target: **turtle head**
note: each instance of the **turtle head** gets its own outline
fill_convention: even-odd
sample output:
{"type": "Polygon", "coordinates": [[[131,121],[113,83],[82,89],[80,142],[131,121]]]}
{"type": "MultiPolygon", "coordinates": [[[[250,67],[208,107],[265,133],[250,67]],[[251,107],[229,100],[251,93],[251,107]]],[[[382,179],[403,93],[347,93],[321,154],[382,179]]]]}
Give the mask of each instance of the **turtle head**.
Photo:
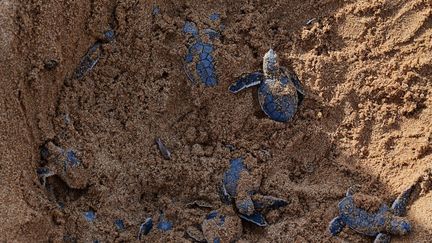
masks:
{"type": "Polygon", "coordinates": [[[395,216],[390,222],[389,228],[388,231],[390,234],[397,235],[404,235],[408,234],[411,230],[411,225],[408,220],[401,217],[399,217],[395,216]]]}
{"type": "Polygon", "coordinates": [[[272,49],[271,49],[264,55],[263,62],[263,69],[264,75],[266,78],[270,78],[277,77],[279,73],[279,65],[277,60],[277,56],[276,52],[272,49]]]}

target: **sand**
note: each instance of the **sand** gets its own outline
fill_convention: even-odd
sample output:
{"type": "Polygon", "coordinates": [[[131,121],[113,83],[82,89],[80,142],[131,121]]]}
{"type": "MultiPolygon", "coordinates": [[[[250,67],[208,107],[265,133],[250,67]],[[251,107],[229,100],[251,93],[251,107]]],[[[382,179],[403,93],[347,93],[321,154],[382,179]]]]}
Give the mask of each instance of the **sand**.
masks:
{"type": "MultiPolygon", "coordinates": [[[[139,225],[148,217],[158,218],[161,209],[174,226],[168,233],[154,229],[142,239],[146,242],[191,242],[184,233],[188,227],[200,224],[211,209],[187,206],[191,202],[201,199],[216,209],[222,205],[217,192],[223,173],[228,168],[230,159],[243,156],[261,193],[287,199],[290,205],[266,214],[270,226],[263,228],[244,223],[240,242],[372,242],[370,238],[346,229],[337,237],[331,237],[327,231],[328,222],[338,214],[337,204],[349,187],[356,186],[362,197],[358,206],[371,210],[379,203],[391,203],[404,189],[424,176],[432,166],[432,5],[428,0],[316,1],[161,1],[22,1],[2,0],[0,4],[0,159],[0,194],[1,240],[11,242],[89,242],[96,240],[103,242],[136,241],[139,225]],[[280,123],[268,119],[259,107],[256,89],[252,88],[235,95],[227,91],[228,86],[244,73],[260,70],[263,55],[271,47],[275,48],[283,64],[296,72],[307,91],[305,99],[292,122],[280,123]],[[194,86],[184,73],[182,61],[187,51],[188,38],[181,31],[186,20],[193,21],[201,28],[211,25],[208,16],[215,12],[221,13],[220,23],[225,26],[220,39],[214,42],[215,65],[219,82],[215,87],[194,86]],[[48,142],[75,151],[80,161],[80,172],[73,172],[71,181],[59,176],[49,177],[44,187],[35,172],[38,167],[51,164],[41,159],[40,148],[48,142]],[[115,41],[101,45],[101,59],[94,68],[80,80],[71,78],[82,57],[110,26],[116,31],[115,41]],[[161,137],[172,154],[170,160],[164,159],[158,150],[154,140],[161,137]],[[94,222],[87,222],[83,215],[88,209],[97,213],[94,222]],[[124,231],[115,230],[115,219],[124,219],[124,231]],[[152,16],[153,6],[159,6],[160,13],[152,16]]],[[[394,237],[392,242],[430,242],[432,234],[432,195],[429,178],[422,179],[422,190],[410,203],[407,216],[413,225],[413,232],[406,237],[394,237]]]]}

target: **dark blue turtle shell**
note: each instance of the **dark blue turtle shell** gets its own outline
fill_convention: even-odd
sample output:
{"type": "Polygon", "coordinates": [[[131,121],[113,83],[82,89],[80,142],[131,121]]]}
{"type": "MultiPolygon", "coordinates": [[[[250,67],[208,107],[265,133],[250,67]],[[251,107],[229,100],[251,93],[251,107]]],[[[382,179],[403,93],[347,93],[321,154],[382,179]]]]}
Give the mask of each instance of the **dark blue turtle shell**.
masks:
{"type": "MultiPolygon", "coordinates": [[[[195,83],[194,72],[191,72],[191,70],[195,69],[198,76],[202,83],[206,86],[215,86],[218,81],[215,68],[213,54],[213,44],[204,42],[202,38],[200,37],[198,29],[195,23],[186,21],[183,28],[183,32],[191,35],[193,40],[192,44],[188,48],[188,52],[184,58],[185,64],[185,71],[188,77],[191,81],[195,83]]],[[[203,33],[208,36],[211,41],[220,37],[220,33],[215,30],[208,28],[203,30],[203,33]]]]}
{"type": "Polygon", "coordinates": [[[298,104],[299,103],[298,98],[297,92],[295,87],[291,80],[289,80],[287,76],[283,76],[278,80],[265,80],[261,84],[258,90],[258,97],[261,107],[265,114],[275,121],[284,122],[291,120],[297,110],[298,104]]]}
{"type": "Polygon", "coordinates": [[[237,93],[246,88],[259,85],[258,92],[258,98],[261,108],[267,116],[268,116],[273,120],[280,122],[286,122],[292,119],[303,99],[304,95],[304,91],[298,79],[294,74],[290,74],[286,72],[282,72],[281,78],[275,80],[265,79],[263,73],[259,72],[256,72],[244,75],[229,87],[229,91],[233,93],[237,93]]]}

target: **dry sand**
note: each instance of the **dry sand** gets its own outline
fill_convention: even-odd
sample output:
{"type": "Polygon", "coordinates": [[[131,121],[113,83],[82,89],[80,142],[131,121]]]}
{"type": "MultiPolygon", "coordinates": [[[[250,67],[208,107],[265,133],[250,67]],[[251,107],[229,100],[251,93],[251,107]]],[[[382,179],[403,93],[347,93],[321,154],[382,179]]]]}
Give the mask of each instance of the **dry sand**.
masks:
{"type": "MultiPolygon", "coordinates": [[[[180,1],[22,1],[2,0],[0,4],[0,156],[1,160],[0,173],[0,239],[11,242],[52,241],[105,242],[134,241],[140,224],[149,216],[156,218],[162,209],[175,228],[166,234],[155,229],[144,238],[146,242],[188,242],[184,232],[187,227],[201,223],[209,209],[186,207],[193,200],[205,200],[216,208],[221,205],[217,188],[231,158],[244,156],[263,193],[285,198],[290,202],[288,206],[268,214],[269,227],[262,229],[244,223],[241,242],[369,242],[373,240],[346,229],[337,237],[329,237],[327,224],[337,213],[337,204],[349,187],[356,185],[363,196],[360,205],[368,209],[368,203],[391,203],[398,194],[432,167],[432,8],[429,0],[303,1],[180,1]],[[284,64],[296,71],[308,94],[293,121],[284,124],[269,120],[259,108],[255,88],[234,95],[226,89],[241,74],[261,69],[263,54],[273,46],[284,64]],[[210,24],[207,16],[218,11],[225,28],[215,46],[216,69],[220,84],[213,88],[193,86],[183,72],[182,59],[187,51],[187,38],[182,32],[184,20],[193,20],[200,28],[210,24]],[[40,147],[48,141],[76,150],[84,168],[76,183],[67,183],[56,177],[48,178],[51,191],[41,185],[35,171],[40,165],[40,147]],[[81,80],[71,80],[73,72],[88,49],[112,23],[117,35],[114,42],[104,45],[101,58],[93,70],[81,80]],[[172,152],[172,160],[164,160],[153,141],[160,136],[172,152]],[[90,209],[97,213],[94,223],[86,222],[82,213],[90,209]],[[124,219],[126,230],[117,232],[113,220],[124,219]],[[59,64],[50,70],[45,67],[51,59],[59,64]],[[160,6],[160,14],[152,16],[153,5],[160,6]],[[225,144],[233,144],[238,150],[230,151],[225,144]],[[57,203],[65,203],[62,210],[57,203]]],[[[413,232],[405,237],[393,238],[394,242],[430,242],[432,233],[432,190],[425,179],[422,192],[411,202],[407,216],[414,226],[413,232]]]]}

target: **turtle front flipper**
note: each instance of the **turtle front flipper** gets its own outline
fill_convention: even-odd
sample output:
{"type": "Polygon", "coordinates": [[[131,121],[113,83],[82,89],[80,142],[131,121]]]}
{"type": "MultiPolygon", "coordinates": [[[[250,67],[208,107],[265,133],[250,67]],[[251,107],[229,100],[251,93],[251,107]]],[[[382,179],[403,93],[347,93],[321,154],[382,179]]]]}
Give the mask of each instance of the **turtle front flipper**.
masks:
{"type": "Polygon", "coordinates": [[[253,72],[255,73],[246,74],[242,75],[237,81],[230,85],[229,90],[230,92],[234,93],[234,94],[239,92],[244,89],[260,84],[263,79],[263,74],[259,72],[253,72]]]}
{"type": "Polygon", "coordinates": [[[268,224],[265,219],[263,215],[261,213],[257,212],[255,212],[255,213],[251,215],[247,215],[239,214],[240,218],[254,224],[258,226],[263,227],[267,226],[268,224]]]}
{"type": "Polygon", "coordinates": [[[406,212],[406,208],[408,204],[409,200],[414,189],[414,186],[411,186],[396,198],[391,207],[392,210],[394,215],[399,216],[403,216],[406,212]]]}
{"type": "Polygon", "coordinates": [[[296,89],[298,98],[298,105],[301,105],[304,99],[305,93],[304,89],[299,79],[295,73],[293,72],[288,71],[285,67],[280,67],[284,74],[294,85],[296,89]]]}
{"type": "MultiPolygon", "coordinates": [[[[400,217],[405,215],[407,206],[415,186],[411,186],[400,194],[393,203],[391,207],[391,210],[394,215],[389,223],[387,231],[391,234],[396,235],[406,235],[413,229],[409,221],[400,217]]],[[[376,243],[381,242],[390,242],[391,235],[382,236],[384,240],[385,239],[390,239],[387,241],[377,241],[379,234],[375,241],[376,243]]]]}
{"type": "Polygon", "coordinates": [[[334,236],[338,234],[342,231],[346,224],[345,223],[342,219],[341,217],[336,217],[330,222],[329,227],[329,231],[332,236],[334,236]]]}
{"type": "Polygon", "coordinates": [[[270,209],[274,209],[286,206],[288,205],[288,202],[284,199],[271,196],[266,196],[258,194],[254,194],[252,198],[254,205],[255,209],[259,211],[262,210],[270,209]]]}
{"type": "Polygon", "coordinates": [[[379,233],[376,237],[373,243],[390,243],[391,239],[391,236],[389,234],[379,233]]]}

